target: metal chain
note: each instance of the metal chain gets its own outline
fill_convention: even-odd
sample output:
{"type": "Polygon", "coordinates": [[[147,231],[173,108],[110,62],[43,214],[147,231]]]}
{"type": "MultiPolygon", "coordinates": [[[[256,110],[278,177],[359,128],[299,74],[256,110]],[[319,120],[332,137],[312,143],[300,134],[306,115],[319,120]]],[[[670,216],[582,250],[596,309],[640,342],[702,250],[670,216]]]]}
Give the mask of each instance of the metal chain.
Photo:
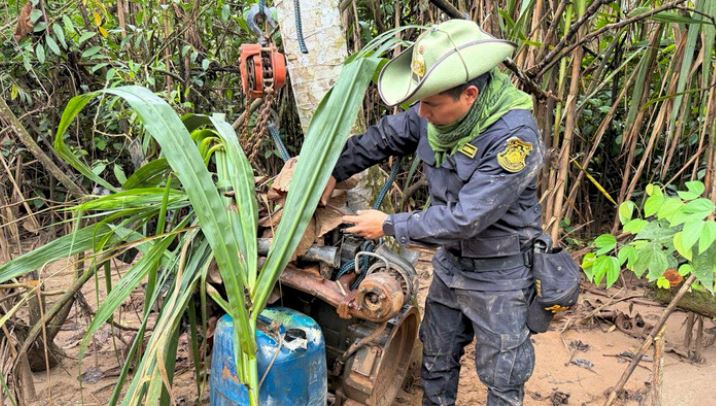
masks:
{"type": "Polygon", "coordinates": [[[257,120],[255,124],[253,133],[247,141],[246,150],[248,151],[249,161],[253,163],[260,149],[260,140],[263,138],[268,137],[268,121],[271,115],[271,111],[274,97],[274,91],[272,87],[270,87],[265,90],[263,106],[262,107],[257,120]]]}

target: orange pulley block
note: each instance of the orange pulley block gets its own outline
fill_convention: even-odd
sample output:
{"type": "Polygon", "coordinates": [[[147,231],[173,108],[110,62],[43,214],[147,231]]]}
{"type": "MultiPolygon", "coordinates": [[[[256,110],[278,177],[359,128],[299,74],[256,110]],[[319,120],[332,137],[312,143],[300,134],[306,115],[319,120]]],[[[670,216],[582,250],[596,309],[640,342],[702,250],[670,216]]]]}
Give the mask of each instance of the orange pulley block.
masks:
{"type": "Polygon", "coordinates": [[[284,55],[278,51],[276,47],[270,44],[265,46],[255,43],[251,44],[244,44],[240,46],[240,59],[239,63],[243,92],[251,98],[255,98],[262,97],[267,89],[272,88],[275,92],[285,85],[286,79],[286,64],[284,55]]]}

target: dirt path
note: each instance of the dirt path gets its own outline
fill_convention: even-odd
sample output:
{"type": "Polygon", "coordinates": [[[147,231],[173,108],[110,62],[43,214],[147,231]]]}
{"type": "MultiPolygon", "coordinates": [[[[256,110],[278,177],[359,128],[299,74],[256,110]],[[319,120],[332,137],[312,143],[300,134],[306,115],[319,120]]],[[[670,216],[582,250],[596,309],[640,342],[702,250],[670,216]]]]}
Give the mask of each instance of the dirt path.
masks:
{"type": "MultiPolygon", "coordinates": [[[[617,355],[626,351],[635,352],[641,341],[612,328],[606,323],[577,326],[572,325],[560,338],[559,330],[571,319],[577,319],[580,315],[566,314],[554,321],[549,332],[532,337],[536,349],[537,363],[532,377],[526,386],[525,405],[602,405],[605,391],[616,382],[627,364],[627,360],[617,355]],[[572,359],[575,363],[569,363],[572,352],[570,344],[577,349],[572,359]]],[[[35,373],[35,384],[39,397],[33,405],[105,405],[111,394],[119,369],[116,350],[121,353],[134,334],[130,331],[115,330],[112,335],[108,326],[102,328],[93,341],[83,363],[81,379],[77,360],[79,344],[89,320],[76,305],[56,341],[69,357],[48,374],[35,373]]],[[[703,351],[704,363],[696,365],[671,352],[666,353],[664,376],[664,406],[700,406],[710,404],[716,397],[712,366],[716,361],[716,346],[709,346],[703,351]]],[[[462,406],[483,405],[487,393],[474,371],[474,348],[471,344],[463,358],[458,403],[462,406]]],[[[650,404],[647,397],[652,365],[650,357],[636,371],[627,385],[626,399],[620,401],[620,405],[641,405],[650,404]]],[[[178,404],[192,404],[196,396],[194,377],[186,351],[182,350],[177,363],[179,370],[175,383],[178,404]]],[[[646,322],[654,323],[663,308],[638,304],[631,306],[625,302],[609,307],[631,315],[640,314],[646,322]]],[[[667,347],[681,348],[684,313],[675,313],[668,324],[666,334],[667,347]]],[[[71,277],[65,264],[56,264],[45,271],[46,276],[53,275],[52,290],[60,290],[69,284],[71,277]]],[[[429,253],[422,254],[418,269],[421,287],[419,298],[422,307],[431,279],[429,253]]],[[[132,303],[127,303],[118,321],[129,326],[137,325],[137,316],[134,312],[143,299],[142,291],[135,291],[132,303]]],[[[419,405],[421,394],[419,388],[401,394],[393,405],[419,405]]],[[[603,305],[608,299],[588,293],[579,298],[584,307],[586,301],[593,306],[603,305]]],[[[84,293],[91,307],[96,308],[97,303],[94,283],[90,282],[85,286],[84,293]]],[[[102,289],[104,282],[100,275],[96,283],[102,289]]],[[[120,266],[113,274],[113,279],[123,270],[120,266]]],[[[705,327],[713,327],[710,320],[705,327]]]]}
{"type": "MultiPolygon", "coordinates": [[[[536,365],[532,376],[526,385],[525,406],[550,405],[601,405],[605,399],[605,392],[618,381],[629,360],[617,355],[626,352],[636,352],[642,341],[631,337],[604,323],[569,328],[563,335],[559,332],[568,321],[572,325],[583,313],[562,315],[553,321],[548,332],[531,337],[536,353],[536,365]],[[575,351],[571,362],[573,348],[582,348],[575,351]]],[[[712,403],[716,396],[716,388],[713,384],[713,365],[716,361],[716,346],[708,346],[703,353],[704,363],[695,364],[671,352],[667,353],[664,360],[664,371],[663,406],[700,406],[712,403]]],[[[486,397],[486,388],[477,377],[474,364],[474,343],[467,348],[462,360],[457,406],[484,405],[486,397]]],[[[647,395],[650,385],[653,352],[649,351],[647,361],[642,361],[626,386],[627,391],[617,404],[626,405],[638,405],[651,404],[647,395]]],[[[667,348],[674,347],[679,351],[683,338],[683,325],[686,315],[682,312],[676,312],[669,319],[665,336],[667,348]]],[[[609,307],[631,315],[639,314],[648,322],[655,323],[664,308],[638,304],[623,302],[609,307]]],[[[422,307],[432,277],[429,252],[422,255],[418,268],[421,284],[419,301],[422,307]]],[[[579,298],[583,310],[585,300],[596,307],[609,302],[607,298],[586,293],[579,298]]],[[[419,405],[420,393],[404,394],[400,404],[419,405]]],[[[614,289],[611,294],[619,293],[614,289]]]]}

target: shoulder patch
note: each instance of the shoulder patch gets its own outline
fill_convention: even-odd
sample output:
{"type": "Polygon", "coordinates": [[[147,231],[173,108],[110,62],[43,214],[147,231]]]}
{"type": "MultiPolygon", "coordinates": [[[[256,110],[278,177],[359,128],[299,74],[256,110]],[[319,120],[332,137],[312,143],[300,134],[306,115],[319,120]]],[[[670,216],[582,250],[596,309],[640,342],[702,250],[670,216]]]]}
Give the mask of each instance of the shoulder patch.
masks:
{"type": "Polygon", "coordinates": [[[474,158],[478,150],[478,148],[468,142],[461,147],[459,148],[459,152],[463,153],[465,155],[470,158],[474,158]]]}
{"type": "Polygon", "coordinates": [[[515,137],[512,137],[507,140],[507,146],[497,157],[498,164],[504,169],[509,172],[516,173],[522,171],[526,166],[526,158],[531,152],[533,148],[532,144],[515,137]]]}

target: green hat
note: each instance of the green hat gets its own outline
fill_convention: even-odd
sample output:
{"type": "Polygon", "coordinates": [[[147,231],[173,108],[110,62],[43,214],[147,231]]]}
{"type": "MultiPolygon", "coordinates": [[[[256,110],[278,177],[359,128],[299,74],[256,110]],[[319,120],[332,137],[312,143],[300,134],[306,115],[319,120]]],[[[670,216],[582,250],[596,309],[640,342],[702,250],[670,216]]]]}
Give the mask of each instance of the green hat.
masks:
{"type": "Polygon", "coordinates": [[[512,54],[516,47],[513,42],[496,38],[486,33],[475,23],[469,20],[455,19],[433,26],[420,35],[413,45],[387,63],[381,72],[378,83],[378,87],[382,100],[391,107],[406,102],[410,103],[437,94],[467,82],[492,69],[512,54]]]}

